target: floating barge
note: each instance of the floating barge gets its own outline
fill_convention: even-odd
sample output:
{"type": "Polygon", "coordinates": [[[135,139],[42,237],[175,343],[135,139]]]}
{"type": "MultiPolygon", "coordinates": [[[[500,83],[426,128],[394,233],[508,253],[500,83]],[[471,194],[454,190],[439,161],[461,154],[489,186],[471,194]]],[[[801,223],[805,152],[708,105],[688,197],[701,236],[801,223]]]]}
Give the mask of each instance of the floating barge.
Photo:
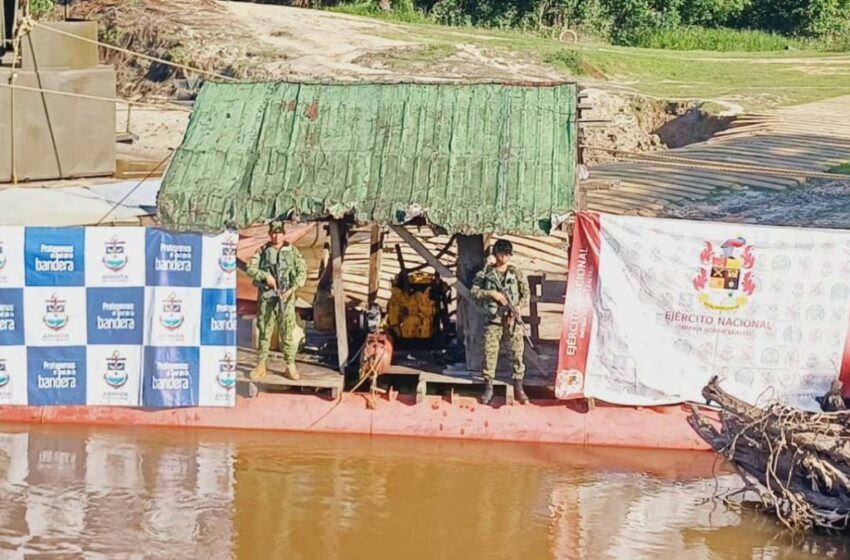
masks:
{"type": "MultiPolygon", "coordinates": [[[[247,233],[240,243],[239,258],[244,262],[263,241],[265,220],[282,217],[297,225],[290,230],[293,242],[308,232],[305,223],[325,224],[328,248],[309,290],[299,292],[299,305],[308,319],[318,320],[321,293],[324,289],[332,326],[333,363],[301,362],[302,379],[294,382],[273,374],[259,384],[242,379],[235,408],[138,409],[111,407],[0,407],[0,422],[15,422],[296,431],[689,450],[709,450],[685,420],[688,413],[682,405],[644,408],[556,400],[552,389],[558,342],[543,343],[541,332],[554,324],[559,334],[567,263],[567,232],[569,212],[581,206],[576,197],[578,92],[575,84],[226,84],[207,83],[195,105],[189,129],[164,178],[158,200],[158,219],[167,230],[214,232],[233,226],[247,233]],[[442,369],[422,358],[418,366],[401,363],[408,351],[397,352],[392,368],[381,375],[403,377],[404,392],[385,382],[381,396],[346,391],[346,370],[356,361],[360,339],[351,329],[351,316],[385,299],[389,282],[383,247],[395,243],[449,286],[455,294],[457,341],[466,353],[460,369],[442,369]],[[479,383],[482,320],[469,303],[468,285],[486,260],[485,249],[494,234],[516,240],[518,262],[534,280],[530,322],[537,345],[526,350],[531,405],[512,404],[512,390],[499,383],[493,404],[482,407],[470,393],[479,383]],[[560,305],[548,324],[538,312],[537,305],[560,305]]],[[[237,288],[239,314],[250,321],[252,287],[242,279],[237,288]]],[[[250,366],[250,353],[242,351],[241,372],[250,366]]],[[[253,330],[243,325],[240,338],[253,330]]]]}

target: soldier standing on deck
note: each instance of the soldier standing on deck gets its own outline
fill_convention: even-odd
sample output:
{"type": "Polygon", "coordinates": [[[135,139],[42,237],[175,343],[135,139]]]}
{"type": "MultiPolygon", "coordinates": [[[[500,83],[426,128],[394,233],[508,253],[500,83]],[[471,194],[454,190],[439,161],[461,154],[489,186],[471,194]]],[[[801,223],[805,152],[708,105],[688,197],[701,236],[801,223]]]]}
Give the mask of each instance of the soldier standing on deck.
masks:
{"type": "Polygon", "coordinates": [[[270,240],[253,256],[246,269],[246,274],[258,287],[258,308],[257,315],[258,337],[258,361],[256,366],[250,373],[250,379],[259,379],[266,375],[266,367],[273,330],[277,327],[280,344],[286,366],[285,377],[295,380],[299,378],[295,363],[297,348],[292,336],[296,326],[295,303],[295,292],[305,284],[307,268],[306,262],[300,252],[284,238],[285,226],[283,221],[276,220],[271,222],[269,229],[270,240]]]}
{"type": "Polygon", "coordinates": [[[508,303],[508,299],[517,311],[528,304],[530,293],[528,282],[524,274],[510,263],[513,247],[509,240],[497,240],[493,246],[494,264],[487,264],[475,277],[471,291],[471,295],[488,319],[484,329],[484,350],[482,374],[485,380],[485,389],[480,401],[484,404],[489,404],[493,397],[493,386],[500,349],[501,342],[505,342],[510,355],[514,385],[515,397],[522,405],[529,402],[523,388],[525,368],[523,361],[524,347],[524,335],[522,327],[518,325],[508,303]]]}

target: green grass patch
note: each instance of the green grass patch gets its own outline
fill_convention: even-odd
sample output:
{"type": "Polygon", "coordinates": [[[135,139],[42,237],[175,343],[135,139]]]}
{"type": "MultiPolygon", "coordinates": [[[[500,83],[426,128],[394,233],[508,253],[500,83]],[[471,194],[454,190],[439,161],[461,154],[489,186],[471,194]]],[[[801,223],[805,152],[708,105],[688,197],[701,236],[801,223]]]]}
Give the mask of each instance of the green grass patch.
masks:
{"type": "Polygon", "coordinates": [[[786,50],[790,48],[801,49],[815,46],[809,43],[804,43],[776,34],[752,30],[738,30],[722,28],[680,27],[669,29],[649,29],[636,32],[630,38],[628,46],[645,48],[692,51],[697,50],[727,52],[762,52],[786,50]]]}
{"type": "Polygon", "coordinates": [[[565,48],[548,53],[543,56],[543,62],[565,69],[573,76],[579,76],[584,74],[583,60],[581,53],[573,49],[567,49],[565,48]]]}
{"type": "Polygon", "coordinates": [[[458,51],[454,46],[446,44],[429,44],[422,47],[403,48],[393,49],[383,53],[386,57],[385,61],[391,66],[397,68],[413,67],[429,63],[437,62],[449,57],[458,51]]]}
{"type": "Polygon", "coordinates": [[[433,21],[427,14],[408,5],[400,6],[387,11],[380,8],[376,2],[361,2],[363,3],[341,4],[327,8],[328,11],[352,15],[376,18],[387,21],[416,24],[433,23],[433,21]]]}
{"type": "Polygon", "coordinates": [[[850,175],[850,161],[849,161],[833,167],[828,171],[831,173],[846,175],[850,175]]]}
{"type": "Polygon", "coordinates": [[[29,0],[30,15],[35,19],[39,19],[52,12],[55,6],[54,0],[29,0]]]}
{"type": "Polygon", "coordinates": [[[821,50],[833,52],[850,52],[850,28],[846,33],[842,33],[822,39],[817,42],[821,50]]]}
{"type": "Polygon", "coordinates": [[[391,28],[378,32],[381,36],[398,40],[447,45],[468,44],[496,53],[517,54],[528,60],[550,65],[563,70],[565,75],[588,77],[606,81],[618,91],[630,91],[664,100],[714,101],[725,110],[736,104],[749,111],[821,100],[846,94],[850,85],[850,59],[847,55],[818,51],[720,52],[702,51],[681,51],[614,46],[601,42],[590,43],[581,35],[578,44],[566,45],[556,40],[531,33],[469,27],[447,27],[428,22],[391,28]]]}

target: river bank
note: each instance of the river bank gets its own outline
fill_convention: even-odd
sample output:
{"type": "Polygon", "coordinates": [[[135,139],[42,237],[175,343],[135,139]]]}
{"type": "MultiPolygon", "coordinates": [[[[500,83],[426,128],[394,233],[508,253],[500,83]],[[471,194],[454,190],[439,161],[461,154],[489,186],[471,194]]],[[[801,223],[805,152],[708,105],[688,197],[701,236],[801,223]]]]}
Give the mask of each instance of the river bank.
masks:
{"type": "Polygon", "coordinates": [[[697,220],[747,223],[765,225],[838,229],[850,229],[850,180],[836,180],[820,179],[809,181],[805,186],[780,192],[752,190],[724,194],[692,204],[685,208],[672,209],[665,214],[666,217],[697,220]]]}

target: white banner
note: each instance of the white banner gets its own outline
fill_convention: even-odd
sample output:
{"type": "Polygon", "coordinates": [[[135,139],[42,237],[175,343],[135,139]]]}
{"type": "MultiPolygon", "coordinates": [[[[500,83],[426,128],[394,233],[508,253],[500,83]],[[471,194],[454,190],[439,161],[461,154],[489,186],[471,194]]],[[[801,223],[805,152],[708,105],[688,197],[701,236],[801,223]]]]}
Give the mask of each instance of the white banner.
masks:
{"type": "Polygon", "coordinates": [[[825,394],[833,381],[850,373],[846,354],[850,300],[850,232],[581,214],[574,237],[557,384],[559,398],[586,396],[620,404],[647,405],[703,400],[701,390],[713,375],[719,376],[722,388],[751,403],[782,402],[809,409],[819,409],[814,397],[825,394]]]}

